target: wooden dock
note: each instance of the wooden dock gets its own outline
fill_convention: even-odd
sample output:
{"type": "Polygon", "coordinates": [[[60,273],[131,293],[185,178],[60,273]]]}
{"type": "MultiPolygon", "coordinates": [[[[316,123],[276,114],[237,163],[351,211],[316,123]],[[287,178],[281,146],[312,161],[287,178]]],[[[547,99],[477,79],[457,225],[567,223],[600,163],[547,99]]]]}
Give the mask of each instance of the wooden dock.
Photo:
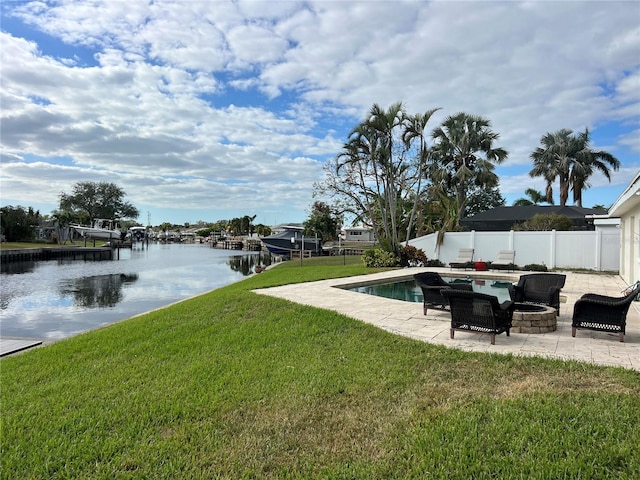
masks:
{"type": "Polygon", "coordinates": [[[0,338],[0,357],[2,357],[22,351],[42,344],[43,340],[31,339],[1,338],[0,338]]]}
{"type": "Polygon", "coordinates": [[[262,250],[262,244],[261,240],[257,239],[247,239],[236,237],[237,238],[223,239],[219,239],[213,242],[212,245],[214,248],[218,248],[230,250],[260,251],[262,250]]]}

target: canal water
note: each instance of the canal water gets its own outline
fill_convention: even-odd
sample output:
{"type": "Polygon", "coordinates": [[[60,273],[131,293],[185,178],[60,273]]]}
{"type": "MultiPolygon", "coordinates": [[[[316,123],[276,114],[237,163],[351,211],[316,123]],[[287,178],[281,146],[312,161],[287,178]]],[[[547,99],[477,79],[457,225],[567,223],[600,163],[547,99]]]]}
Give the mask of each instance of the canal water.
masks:
{"type": "Polygon", "coordinates": [[[1,267],[0,286],[0,336],[53,340],[64,338],[143,313],[237,281],[252,273],[257,262],[268,263],[268,256],[259,252],[242,252],[212,248],[205,244],[151,244],[143,248],[139,245],[131,249],[121,249],[117,260],[90,261],[66,259],[35,262],[3,263],[1,267]]]}

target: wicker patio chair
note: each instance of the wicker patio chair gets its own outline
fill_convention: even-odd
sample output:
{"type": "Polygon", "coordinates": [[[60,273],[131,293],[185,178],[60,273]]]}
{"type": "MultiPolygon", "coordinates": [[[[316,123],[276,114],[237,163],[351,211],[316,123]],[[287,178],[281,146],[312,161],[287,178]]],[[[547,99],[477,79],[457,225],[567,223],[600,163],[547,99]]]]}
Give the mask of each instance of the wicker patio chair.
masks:
{"type": "Polygon", "coordinates": [[[491,344],[495,345],[495,335],[505,332],[509,337],[515,303],[508,301],[499,304],[497,297],[480,293],[454,289],[444,289],[441,294],[449,301],[451,313],[451,321],[450,336],[453,340],[455,331],[469,331],[479,333],[488,333],[491,337],[491,344]]]}
{"type": "Polygon", "coordinates": [[[457,259],[449,263],[450,268],[462,268],[466,269],[469,268],[473,269],[474,265],[473,261],[474,249],[472,248],[460,248],[457,259]]]}
{"type": "Polygon", "coordinates": [[[606,332],[619,333],[619,342],[624,342],[624,338],[626,327],[626,317],[632,301],[640,294],[640,283],[637,283],[632,291],[621,297],[612,297],[588,293],[584,295],[575,303],[572,321],[572,336],[575,337],[577,329],[586,329],[606,332]]]}
{"type": "Polygon", "coordinates": [[[556,314],[559,315],[560,301],[560,291],[564,287],[566,279],[566,275],[562,274],[546,273],[538,273],[534,274],[521,275],[517,284],[508,287],[511,300],[518,303],[533,303],[546,305],[556,309],[556,314]]]}
{"type": "Polygon", "coordinates": [[[449,307],[448,301],[442,296],[441,291],[448,288],[455,288],[465,290],[472,291],[472,287],[470,283],[447,282],[436,272],[424,272],[413,275],[416,283],[421,288],[423,296],[423,312],[426,316],[428,308],[443,310],[447,310],[449,307]]]}

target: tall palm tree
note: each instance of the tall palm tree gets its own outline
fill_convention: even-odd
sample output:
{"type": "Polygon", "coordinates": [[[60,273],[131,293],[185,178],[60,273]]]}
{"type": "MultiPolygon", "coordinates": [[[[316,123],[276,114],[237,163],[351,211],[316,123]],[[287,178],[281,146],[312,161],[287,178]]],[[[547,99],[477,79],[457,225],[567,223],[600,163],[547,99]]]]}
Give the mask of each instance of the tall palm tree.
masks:
{"type": "Polygon", "coordinates": [[[449,116],[440,126],[433,130],[432,137],[436,142],[434,153],[441,168],[433,169],[432,178],[436,183],[444,183],[448,186],[455,186],[457,191],[458,219],[464,216],[468,188],[473,184],[480,186],[496,186],[498,182],[498,177],[493,171],[495,165],[503,162],[508,157],[508,152],[502,148],[494,146],[494,142],[499,138],[499,134],[492,131],[490,121],[485,118],[461,112],[455,115],[449,116]]]}
{"type": "Polygon", "coordinates": [[[560,205],[565,206],[569,196],[569,191],[573,189],[574,204],[582,207],[582,191],[589,186],[587,179],[597,170],[601,171],[609,181],[610,179],[610,170],[607,164],[615,171],[619,170],[620,163],[614,156],[604,151],[595,151],[590,148],[590,135],[588,129],[576,135],[570,129],[562,129],[555,132],[543,135],[541,139],[541,147],[537,147],[531,155],[534,167],[528,174],[532,177],[542,176],[547,182],[546,195],[547,201],[552,201],[552,185],[557,178],[559,182],[560,205]]]}
{"type": "Polygon", "coordinates": [[[423,114],[419,113],[414,115],[407,116],[402,135],[402,139],[407,149],[411,148],[411,144],[417,140],[418,141],[417,164],[417,185],[416,185],[413,204],[407,226],[406,240],[408,242],[413,224],[417,214],[421,209],[421,189],[422,181],[425,176],[427,166],[430,156],[426,135],[426,127],[433,114],[441,108],[436,108],[427,111],[423,114]]]}
{"type": "Polygon", "coordinates": [[[398,181],[407,167],[406,163],[394,156],[394,145],[395,139],[394,132],[403,125],[406,115],[402,102],[393,104],[386,110],[375,103],[372,107],[369,118],[366,123],[367,127],[374,132],[377,138],[379,147],[374,154],[374,164],[380,174],[377,179],[382,182],[378,204],[382,218],[386,238],[390,240],[390,249],[396,254],[399,246],[398,233],[398,217],[400,213],[398,201],[400,197],[398,181]]]}
{"type": "Polygon", "coordinates": [[[399,178],[407,168],[404,158],[395,156],[394,152],[397,129],[402,126],[406,116],[402,103],[398,102],[385,109],[376,104],[373,105],[366,120],[357,125],[350,133],[348,142],[343,145],[342,151],[338,156],[338,169],[354,177],[354,183],[361,187],[364,198],[361,206],[371,221],[378,217],[382,236],[389,245],[390,250],[396,252],[399,248],[397,225],[399,210],[399,201],[400,192],[398,186],[399,178]]]}
{"type": "Polygon", "coordinates": [[[585,132],[578,135],[578,142],[581,147],[577,154],[571,170],[571,178],[574,204],[582,208],[582,191],[590,186],[588,179],[596,170],[600,171],[610,182],[611,180],[609,165],[615,171],[619,170],[620,164],[618,159],[606,151],[595,151],[590,148],[590,134],[587,128],[585,132]]]}

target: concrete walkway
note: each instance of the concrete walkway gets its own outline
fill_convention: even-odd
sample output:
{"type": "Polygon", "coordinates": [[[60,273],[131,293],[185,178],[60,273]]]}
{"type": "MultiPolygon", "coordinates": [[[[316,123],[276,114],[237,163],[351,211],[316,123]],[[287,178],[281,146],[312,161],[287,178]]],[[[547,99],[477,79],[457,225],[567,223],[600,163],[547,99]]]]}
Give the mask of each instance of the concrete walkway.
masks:
{"type": "Polygon", "coordinates": [[[450,313],[431,310],[424,317],[421,304],[383,298],[334,287],[406,278],[422,271],[437,271],[443,276],[472,274],[474,278],[501,278],[515,282],[523,272],[510,273],[498,272],[463,272],[446,268],[411,268],[362,276],[289,285],[257,290],[256,293],[282,298],[298,303],[335,311],[374,325],[390,332],[427,342],[470,351],[504,353],[529,356],[539,356],[566,360],[570,359],[610,366],[620,366],[640,371],[640,302],[632,302],[627,318],[625,343],[618,342],[618,334],[578,330],[575,338],[571,336],[571,320],[574,303],[583,293],[595,293],[612,296],[621,296],[627,284],[618,276],[566,272],[567,280],[561,294],[566,297],[566,303],[561,303],[558,327],[555,332],[540,334],[511,333],[510,338],[503,334],[496,336],[496,344],[491,346],[489,336],[467,332],[456,332],[454,340],[449,335],[450,313]]]}

